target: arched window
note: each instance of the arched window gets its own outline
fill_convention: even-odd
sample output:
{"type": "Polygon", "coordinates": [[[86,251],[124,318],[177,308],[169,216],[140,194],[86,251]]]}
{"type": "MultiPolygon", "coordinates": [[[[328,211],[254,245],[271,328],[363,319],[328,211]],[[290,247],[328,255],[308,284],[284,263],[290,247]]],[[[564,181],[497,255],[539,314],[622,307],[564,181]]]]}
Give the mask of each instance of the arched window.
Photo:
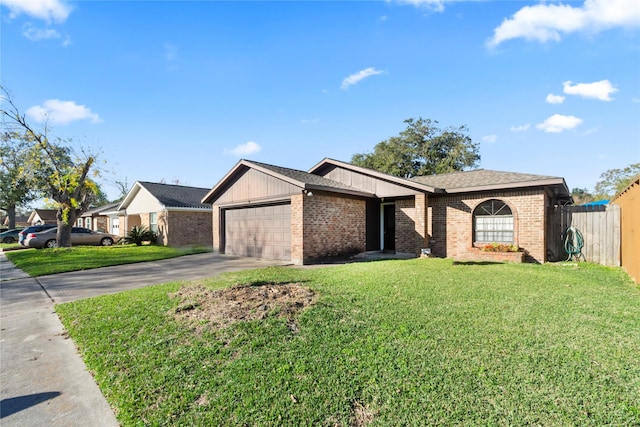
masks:
{"type": "Polygon", "coordinates": [[[474,230],[474,242],[489,243],[495,242],[502,243],[514,243],[514,224],[512,211],[507,204],[500,200],[493,199],[484,202],[477,206],[473,214],[474,230]]]}

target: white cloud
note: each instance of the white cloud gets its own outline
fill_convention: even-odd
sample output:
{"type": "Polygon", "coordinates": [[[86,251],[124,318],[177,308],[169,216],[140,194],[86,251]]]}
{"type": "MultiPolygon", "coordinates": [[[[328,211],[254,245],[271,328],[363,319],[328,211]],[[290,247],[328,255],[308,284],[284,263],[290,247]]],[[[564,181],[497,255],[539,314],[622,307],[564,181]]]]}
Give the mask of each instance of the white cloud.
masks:
{"type": "Polygon", "coordinates": [[[374,75],[378,75],[383,73],[383,71],[377,70],[373,67],[369,67],[351,75],[344,79],[341,86],[341,89],[346,90],[349,86],[354,85],[366,78],[374,75]]]}
{"type": "Polygon", "coordinates": [[[640,103],[640,97],[633,97],[632,100],[633,103],[640,103]]]}
{"type": "Polygon", "coordinates": [[[552,104],[560,104],[564,102],[565,98],[565,97],[560,95],[548,94],[546,98],[546,102],[552,104]]]}
{"type": "Polygon", "coordinates": [[[575,128],[581,124],[583,120],[577,117],[573,116],[567,116],[558,114],[554,114],[546,119],[543,123],[538,124],[536,127],[548,133],[558,133],[575,128]]]}
{"type": "Polygon", "coordinates": [[[485,142],[490,143],[494,143],[496,142],[498,138],[497,135],[488,135],[483,137],[482,136],[482,141],[485,142]]]}
{"type": "Polygon", "coordinates": [[[314,124],[319,122],[320,120],[317,118],[313,118],[315,119],[302,119],[301,122],[303,124],[314,124]]]}
{"type": "Polygon", "coordinates": [[[56,30],[48,28],[43,29],[34,27],[30,25],[28,25],[23,33],[26,38],[33,41],[37,41],[49,39],[58,39],[62,37],[56,30]]]}
{"type": "Polygon", "coordinates": [[[444,3],[448,0],[397,0],[399,3],[412,5],[416,7],[425,8],[435,11],[440,12],[444,11],[444,3]]]}
{"type": "Polygon", "coordinates": [[[62,46],[66,47],[71,44],[71,40],[69,36],[60,34],[57,30],[50,28],[38,28],[30,24],[26,24],[24,27],[23,36],[28,39],[32,41],[53,40],[58,39],[62,39],[62,46]]]}
{"type": "Polygon", "coordinates": [[[248,141],[247,143],[241,144],[230,150],[226,150],[226,152],[230,153],[236,156],[242,157],[243,156],[252,154],[261,151],[261,146],[253,141],[248,141]]]}
{"type": "Polygon", "coordinates": [[[72,8],[65,2],[61,0],[0,0],[0,5],[6,6],[10,11],[9,18],[14,18],[23,13],[37,19],[44,20],[48,22],[64,22],[71,12],[72,8]]]}
{"type": "Polygon", "coordinates": [[[63,101],[56,99],[52,99],[44,102],[42,106],[33,106],[26,110],[25,114],[33,120],[39,122],[43,122],[48,121],[52,123],[63,124],[68,124],[74,121],[84,120],[88,120],[92,123],[98,123],[102,121],[99,116],[91,111],[91,109],[83,105],[79,105],[72,101],[63,101]]]}
{"type": "Polygon", "coordinates": [[[542,3],[536,5],[523,7],[510,18],[505,20],[494,31],[493,37],[486,43],[490,47],[496,47],[501,43],[510,39],[523,38],[527,40],[535,40],[540,42],[557,41],[561,40],[561,35],[581,31],[597,32],[616,27],[633,28],[640,28],[640,5],[637,0],[586,0],[579,8],[567,5],[542,3]]]}
{"type": "Polygon", "coordinates": [[[522,132],[526,131],[530,128],[530,124],[526,124],[524,125],[514,126],[510,127],[510,130],[516,132],[522,132]]]}
{"type": "Polygon", "coordinates": [[[610,95],[618,91],[618,89],[614,88],[609,80],[601,80],[601,81],[590,83],[580,83],[573,85],[573,82],[569,81],[563,82],[564,92],[565,94],[574,95],[578,95],[587,98],[592,98],[604,101],[612,101],[613,99],[610,95]]]}

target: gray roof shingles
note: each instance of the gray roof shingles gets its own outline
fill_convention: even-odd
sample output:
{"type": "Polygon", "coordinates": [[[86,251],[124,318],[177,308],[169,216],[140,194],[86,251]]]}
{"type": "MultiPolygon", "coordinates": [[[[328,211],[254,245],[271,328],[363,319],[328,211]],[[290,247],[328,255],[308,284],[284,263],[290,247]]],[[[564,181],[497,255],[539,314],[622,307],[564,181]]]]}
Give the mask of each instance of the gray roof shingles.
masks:
{"type": "Polygon", "coordinates": [[[139,182],[139,184],[152,194],[160,203],[169,208],[188,208],[211,209],[211,205],[201,203],[202,199],[211,189],[177,185],[146,182],[139,182]]]}
{"type": "Polygon", "coordinates": [[[476,170],[409,178],[410,180],[427,185],[446,190],[452,190],[458,188],[467,188],[489,186],[495,186],[513,184],[524,184],[531,185],[538,181],[559,180],[563,179],[558,177],[520,173],[480,169],[476,170]]]}
{"type": "Polygon", "coordinates": [[[293,169],[251,161],[246,161],[253,164],[254,164],[263,168],[301,183],[313,186],[331,188],[342,190],[360,191],[364,191],[342,183],[324,177],[299,170],[293,169]]]}

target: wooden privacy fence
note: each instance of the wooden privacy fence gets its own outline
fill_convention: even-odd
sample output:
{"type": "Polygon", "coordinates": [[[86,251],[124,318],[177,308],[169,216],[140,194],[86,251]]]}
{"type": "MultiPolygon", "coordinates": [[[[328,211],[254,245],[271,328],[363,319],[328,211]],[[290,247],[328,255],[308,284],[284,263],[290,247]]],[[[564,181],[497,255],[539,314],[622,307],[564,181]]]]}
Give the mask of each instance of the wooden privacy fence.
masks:
{"type": "Polygon", "coordinates": [[[620,206],[613,204],[603,206],[562,206],[554,207],[549,217],[549,233],[547,237],[548,259],[557,261],[566,260],[568,256],[565,247],[566,230],[570,227],[576,228],[583,237],[582,260],[601,264],[601,265],[617,267],[621,265],[621,211],[620,206]]]}

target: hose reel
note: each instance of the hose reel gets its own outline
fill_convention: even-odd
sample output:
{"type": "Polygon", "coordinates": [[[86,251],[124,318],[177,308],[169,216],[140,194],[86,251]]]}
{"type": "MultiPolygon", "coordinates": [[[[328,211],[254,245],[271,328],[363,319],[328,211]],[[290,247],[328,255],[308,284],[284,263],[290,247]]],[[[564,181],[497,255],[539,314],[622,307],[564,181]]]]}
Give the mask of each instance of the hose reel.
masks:
{"type": "Polygon", "coordinates": [[[584,240],[582,235],[579,230],[575,227],[572,226],[567,228],[565,232],[564,245],[565,250],[568,255],[567,261],[575,259],[575,261],[580,261],[581,258],[583,262],[587,260],[581,251],[584,245],[584,240]]]}

